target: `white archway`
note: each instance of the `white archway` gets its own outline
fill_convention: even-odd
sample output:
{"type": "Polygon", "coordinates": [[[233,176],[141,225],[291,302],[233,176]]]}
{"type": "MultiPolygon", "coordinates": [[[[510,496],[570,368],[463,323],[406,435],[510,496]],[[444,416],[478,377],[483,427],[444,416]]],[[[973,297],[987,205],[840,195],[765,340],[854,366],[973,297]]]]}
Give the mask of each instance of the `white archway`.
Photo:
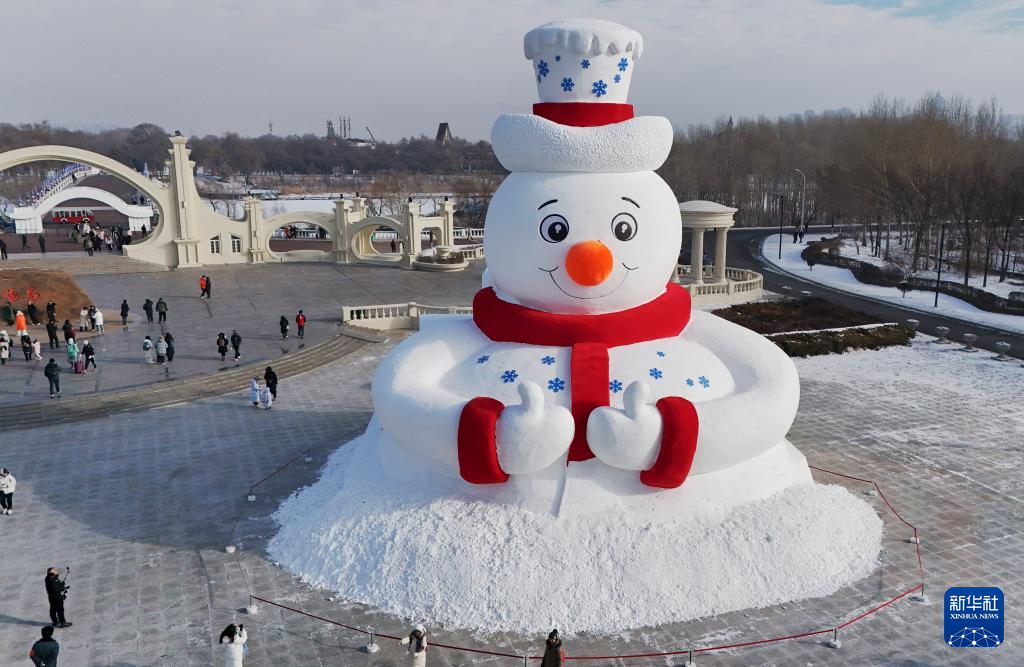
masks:
{"type": "Polygon", "coordinates": [[[75,199],[86,199],[96,201],[109,206],[129,218],[129,223],[131,231],[139,231],[141,224],[145,222],[148,228],[152,229],[151,219],[153,215],[153,207],[127,204],[119,197],[105,190],[88,186],[74,186],[57,192],[42,200],[31,208],[34,215],[41,217],[64,202],[75,199]]]}
{"type": "Polygon", "coordinates": [[[261,247],[266,248],[267,254],[276,261],[284,262],[295,261],[333,261],[335,252],[339,246],[341,236],[336,217],[333,213],[306,211],[293,211],[262,220],[260,224],[261,247]],[[308,249],[301,249],[285,251],[274,251],[270,245],[274,232],[286,226],[305,223],[311,224],[324,230],[329,236],[330,250],[308,249]]]}
{"type": "Polygon", "coordinates": [[[401,262],[403,254],[411,253],[415,256],[419,251],[419,247],[410,247],[410,243],[416,243],[419,239],[410,239],[407,225],[393,218],[382,216],[369,216],[351,224],[348,230],[348,250],[361,262],[397,264],[401,262]],[[397,233],[402,247],[396,254],[381,253],[373,246],[372,235],[380,227],[384,227],[397,233]]]}

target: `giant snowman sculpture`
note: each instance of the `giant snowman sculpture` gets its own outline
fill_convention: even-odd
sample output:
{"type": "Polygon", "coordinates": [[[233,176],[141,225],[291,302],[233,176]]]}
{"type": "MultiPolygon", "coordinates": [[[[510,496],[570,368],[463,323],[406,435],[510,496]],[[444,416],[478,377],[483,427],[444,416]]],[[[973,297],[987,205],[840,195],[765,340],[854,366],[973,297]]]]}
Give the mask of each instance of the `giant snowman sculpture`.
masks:
{"type": "Polygon", "coordinates": [[[674,131],[666,118],[635,116],[626,94],[643,47],[640,34],[612,22],[579,19],[546,24],[526,33],[525,54],[533,63],[540,99],[532,114],[503,115],[492,128],[492,146],[510,173],[493,197],[485,222],[486,283],[473,300],[473,317],[432,317],[379,364],[372,387],[375,416],[365,434],[334,454],[319,482],[290,499],[276,515],[282,528],[269,549],[276,560],[309,581],[389,612],[464,627],[530,631],[551,627],[595,631],[652,625],[832,592],[871,571],[880,548],[881,522],[867,505],[841,488],[813,484],[805,458],[785,438],[798,408],[799,382],[793,362],[767,339],[709,313],[693,310],[687,292],[671,281],[681,243],[678,201],[656,172],[670,151],[674,131]]]}

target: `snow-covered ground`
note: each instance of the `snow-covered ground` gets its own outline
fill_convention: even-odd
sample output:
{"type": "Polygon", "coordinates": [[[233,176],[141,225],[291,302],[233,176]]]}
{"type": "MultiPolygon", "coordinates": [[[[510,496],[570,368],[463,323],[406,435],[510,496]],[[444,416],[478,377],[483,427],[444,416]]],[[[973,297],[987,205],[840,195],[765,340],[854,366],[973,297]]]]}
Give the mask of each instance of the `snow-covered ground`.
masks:
{"type": "Polygon", "coordinates": [[[776,234],[766,238],[763,247],[764,257],[769,263],[803,279],[837,289],[889,302],[900,306],[952,317],[1017,333],[1024,333],[1024,317],[1020,316],[986,312],[962,300],[943,294],[939,295],[938,308],[934,307],[935,293],[916,290],[909,290],[904,298],[899,289],[860,283],[848,269],[817,264],[812,271],[800,256],[802,251],[807,247],[806,243],[793,243],[791,235],[782,235],[782,260],[777,259],[780,235],[776,234]]]}
{"type": "MultiPolygon", "coordinates": [[[[990,271],[987,282],[982,274],[972,274],[968,282],[970,286],[981,289],[1002,297],[1007,297],[1011,291],[1024,291],[1024,281],[1013,279],[1000,283],[998,279],[998,273],[990,271]]],[[[886,267],[886,261],[881,257],[876,257],[872,255],[869,247],[860,246],[854,239],[844,239],[840,251],[841,255],[881,267],[886,267]]],[[[942,279],[948,281],[963,284],[963,272],[943,268],[942,279]]],[[[935,280],[936,270],[918,271],[914,275],[921,278],[935,280]]],[[[895,235],[890,239],[890,253],[894,254],[902,252],[895,235]]],[[[816,234],[808,234],[805,240],[817,240],[823,237],[816,234]]]]}

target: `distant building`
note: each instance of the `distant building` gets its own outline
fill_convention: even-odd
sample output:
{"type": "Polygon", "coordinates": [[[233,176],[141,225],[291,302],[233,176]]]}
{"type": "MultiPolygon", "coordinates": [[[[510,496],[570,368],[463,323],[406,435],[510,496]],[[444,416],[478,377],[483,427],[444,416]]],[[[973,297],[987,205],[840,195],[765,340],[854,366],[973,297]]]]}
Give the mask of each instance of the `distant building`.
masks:
{"type": "Polygon", "coordinates": [[[331,144],[337,144],[337,137],[334,126],[333,121],[329,119],[326,121],[327,127],[327,132],[326,141],[331,144]]]}
{"type": "Polygon", "coordinates": [[[448,122],[443,122],[439,124],[435,141],[438,144],[445,145],[450,143],[453,139],[448,122]]]}

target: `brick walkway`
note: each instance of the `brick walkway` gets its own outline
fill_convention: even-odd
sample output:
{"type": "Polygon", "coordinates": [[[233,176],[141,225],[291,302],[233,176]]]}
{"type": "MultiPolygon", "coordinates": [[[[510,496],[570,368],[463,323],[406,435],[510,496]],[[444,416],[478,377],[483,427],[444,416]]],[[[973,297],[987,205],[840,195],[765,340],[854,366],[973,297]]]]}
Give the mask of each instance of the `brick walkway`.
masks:
{"type": "MultiPolygon", "coordinates": [[[[46,565],[72,566],[68,616],[76,626],[58,633],[66,665],[217,665],[212,641],[228,621],[245,622],[251,633],[248,666],[362,665],[398,666],[404,656],[389,642],[372,658],[359,651],[364,636],[263,605],[254,617],[240,613],[250,592],[354,625],[399,635],[409,623],[358,605],[331,601],[332,594],[307,587],[266,560],[263,548],[274,530],[271,513],[290,492],[315,480],[326,455],[365,426],[370,416],[368,377],[392,344],[367,346],[343,360],[281,383],[281,399],[272,412],[253,411],[240,393],[145,412],[5,433],[1,462],[19,477],[15,516],[1,518],[4,566],[0,587],[0,664],[19,664],[47,614],[41,578],[46,565]],[[298,462],[260,487],[256,503],[243,500],[249,485],[309,447],[314,463],[298,462]],[[223,550],[238,516],[238,561],[223,550]]],[[[922,531],[929,602],[902,602],[846,630],[840,651],[824,647],[819,637],[698,657],[699,665],[884,664],[1022,664],[1024,654],[1019,638],[1024,626],[1016,612],[1008,613],[1007,642],[998,649],[974,652],[948,648],[942,641],[941,593],[951,585],[999,585],[1013,610],[1024,596],[1020,443],[1024,441],[1024,407],[998,396],[967,411],[954,383],[942,391],[905,382],[886,386],[804,379],[801,409],[790,437],[813,464],[878,480],[890,501],[922,531]],[[971,460],[983,474],[963,469],[971,460]]],[[[607,637],[574,638],[567,647],[570,654],[632,653],[736,642],[833,626],[916,581],[913,551],[905,530],[885,513],[887,530],[879,571],[832,596],[607,637]]],[[[434,641],[536,653],[541,638],[431,630],[434,641]]],[[[430,665],[518,665],[522,662],[434,649],[430,665]]],[[[682,658],[620,664],[680,665],[682,658]]],[[[580,664],[616,665],[616,660],[580,664]]]]}

